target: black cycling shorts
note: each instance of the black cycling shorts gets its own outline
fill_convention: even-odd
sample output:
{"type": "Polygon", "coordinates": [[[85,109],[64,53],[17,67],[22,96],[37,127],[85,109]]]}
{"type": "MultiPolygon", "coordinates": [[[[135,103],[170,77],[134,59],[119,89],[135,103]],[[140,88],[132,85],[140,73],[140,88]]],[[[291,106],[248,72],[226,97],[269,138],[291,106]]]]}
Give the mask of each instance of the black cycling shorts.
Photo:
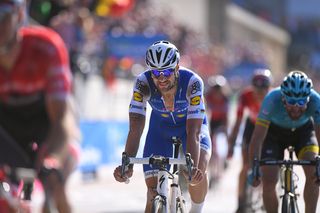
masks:
{"type": "Polygon", "coordinates": [[[293,146],[297,157],[302,150],[306,150],[306,147],[311,147],[311,150],[318,149],[318,143],[316,138],[313,123],[310,119],[307,123],[300,127],[295,129],[287,129],[283,128],[271,123],[265,140],[262,147],[261,154],[261,159],[273,159],[282,160],[284,157],[284,150],[289,146],[293,146]]]}
{"type": "Polygon", "coordinates": [[[219,130],[219,128],[223,127],[225,124],[223,120],[210,120],[210,133],[211,135],[217,133],[217,130],[219,130]]]}
{"type": "Polygon", "coordinates": [[[36,157],[32,150],[32,147],[20,145],[0,126],[0,165],[8,165],[11,167],[17,167],[32,168],[34,160],[36,157]]]}

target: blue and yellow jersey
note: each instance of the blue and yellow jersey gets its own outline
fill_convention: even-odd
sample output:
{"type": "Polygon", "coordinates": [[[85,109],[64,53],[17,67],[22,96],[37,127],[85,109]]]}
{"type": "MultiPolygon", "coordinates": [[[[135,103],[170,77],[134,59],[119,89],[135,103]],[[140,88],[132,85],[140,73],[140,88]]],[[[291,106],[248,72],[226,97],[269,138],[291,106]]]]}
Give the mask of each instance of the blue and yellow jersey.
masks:
{"type": "Polygon", "coordinates": [[[138,113],[144,115],[146,114],[146,106],[148,102],[152,109],[152,116],[158,118],[162,122],[175,125],[178,124],[184,124],[186,121],[186,119],[196,118],[204,120],[204,125],[208,121],[206,120],[205,107],[203,93],[204,86],[202,80],[197,74],[190,70],[180,66],[179,73],[178,82],[178,86],[174,102],[174,110],[170,111],[166,109],[164,101],[161,94],[157,89],[152,79],[151,75],[151,71],[146,71],[140,74],[137,78],[133,89],[133,93],[131,101],[130,106],[129,112],[138,113]]]}

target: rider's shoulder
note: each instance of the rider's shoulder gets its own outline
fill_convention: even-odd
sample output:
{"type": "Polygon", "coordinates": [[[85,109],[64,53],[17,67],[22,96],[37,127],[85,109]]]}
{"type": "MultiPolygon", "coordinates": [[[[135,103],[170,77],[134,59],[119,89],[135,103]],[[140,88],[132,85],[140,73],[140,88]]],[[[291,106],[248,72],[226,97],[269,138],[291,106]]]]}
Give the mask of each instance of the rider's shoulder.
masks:
{"type": "Polygon", "coordinates": [[[310,100],[311,102],[315,102],[320,104],[320,94],[316,91],[313,89],[312,88],[310,96],[310,100]]]}
{"type": "Polygon", "coordinates": [[[49,27],[34,25],[30,25],[32,26],[26,26],[21,28],[20,30],[20,34],[24,42],[32,43],[32,45],[38,46],[42,46],[44,50],[46,46],[64,47],[64,43],[60,35],[52,29],[48,28],[49,27]]]}
{"type": "Polygon", "coordinates": [[[269,98],[276,99],[281,98],[282,96],[281,90],[280,87],[276,87],[274,88],[273,88],[269,91],[265,97],[271,99],[269,98]]]}
{"type": "Polygon", "coordinates": [[[195,82],[201,82],[199,83],[203,84],[203,79],[194,71],[188,68],[181,66],[179,66],[179,75],[185,79],[190,79],[189,81],[190,83],[195,82]]]}

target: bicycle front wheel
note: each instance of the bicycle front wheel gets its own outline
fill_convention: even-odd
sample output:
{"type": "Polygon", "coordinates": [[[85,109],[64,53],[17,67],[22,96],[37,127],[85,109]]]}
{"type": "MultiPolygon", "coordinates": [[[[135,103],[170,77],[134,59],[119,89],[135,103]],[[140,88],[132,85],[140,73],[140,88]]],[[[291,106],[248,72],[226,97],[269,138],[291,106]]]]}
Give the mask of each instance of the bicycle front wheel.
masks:
{"type": "Polygon", "coordinates": [[[296,211],[296,204],[297,206],[295,198],[289,195],[290,194],[285,194],[282,199],[282,211],[280,212],[285,213],[296,213],[299,211],[296,211]]]}
{"type": "Polygon", "coordinates": [[[159,195],[158,195],[154,198],[152,206],[152,211],[150,212],[155,213],[167,213],[166,210],[166,203],[164,199],[164,198],[159,195]]]}

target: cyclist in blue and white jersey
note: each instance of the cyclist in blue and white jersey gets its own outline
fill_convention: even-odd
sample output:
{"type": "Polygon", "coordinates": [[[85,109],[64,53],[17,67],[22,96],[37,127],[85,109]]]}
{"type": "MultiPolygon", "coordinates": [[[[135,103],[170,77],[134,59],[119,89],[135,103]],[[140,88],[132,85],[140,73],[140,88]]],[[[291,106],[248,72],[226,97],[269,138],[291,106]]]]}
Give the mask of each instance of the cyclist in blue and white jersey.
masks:
{"type": "MultiPolygon", "coordinates": [[[[146,106],[148,101],[152,109],[148,131],[144,148],[143,156],[148,157],[152,155],[162,155],[172,157],[173,150],[171,137],[176,136],[182,139],[184,151],[190,153],[194,162],[194,168],[191,182],[189,184],[189,190],[192,202],[191,212],[201,212],[208,189],[207,168],[211,153],[211,144],[205,110],[203,91],[203,82],[201,78],[192,71],[183,67],[179,66],[180,53],[176,47],[171,43],[167,41],[158,41],[151,45],[146,52],[146,63],[149,69],[137,77],[130,106],[129,113],[130,127],[125,149],[129,156],[136,156],[139,147],[139,143],[145,124],[146,106]]],[[[151,208],[152,200],[156,194],[157,176],[157,171],[148,166],[144,166],[145,181],[148,189],[147,194],[147,199],[146,212],[150,212],[151,208]]],[[[127,177],[121,178],[121,165],[115,169],[114,174],[115,179],[120,182],[124,182],[128,178],[132,176],[132,167],[127,173],[127,177]]]]}
{"type": "MultiPolygon", "coordinates": [[[[259,159],[283,159],[284,153],[284,149],[290,145],[295,147],[295,152],[298,159],[313,160],[319,152],[318,142],[320,138],[320,96],[313,88],[312,80],[304,73],[300,71],[291,71],[284,79],[280,87],[273,90],[264,98],[255,126],[250,145],[250,158],[252,162],[255,157],[259,159]]],[[[262,166],[263,200],[267,212],[278,212],[278,201],[276,191],[276,185],[278,180],[279,168],[272,166],[262,166]]],[[[319,186],[314,182],[315,174],[315,168],[306,166],[303,169],[306,177],[306,181],[304,190],[305,210],[306,213],[315,213],[319,194],[319,186]]],[[[260,185],[260,179],[252,181],[253,186],[260,185]]],[[[249,175],[249,180],[252,180],[252,175],[249,175]]]]}

